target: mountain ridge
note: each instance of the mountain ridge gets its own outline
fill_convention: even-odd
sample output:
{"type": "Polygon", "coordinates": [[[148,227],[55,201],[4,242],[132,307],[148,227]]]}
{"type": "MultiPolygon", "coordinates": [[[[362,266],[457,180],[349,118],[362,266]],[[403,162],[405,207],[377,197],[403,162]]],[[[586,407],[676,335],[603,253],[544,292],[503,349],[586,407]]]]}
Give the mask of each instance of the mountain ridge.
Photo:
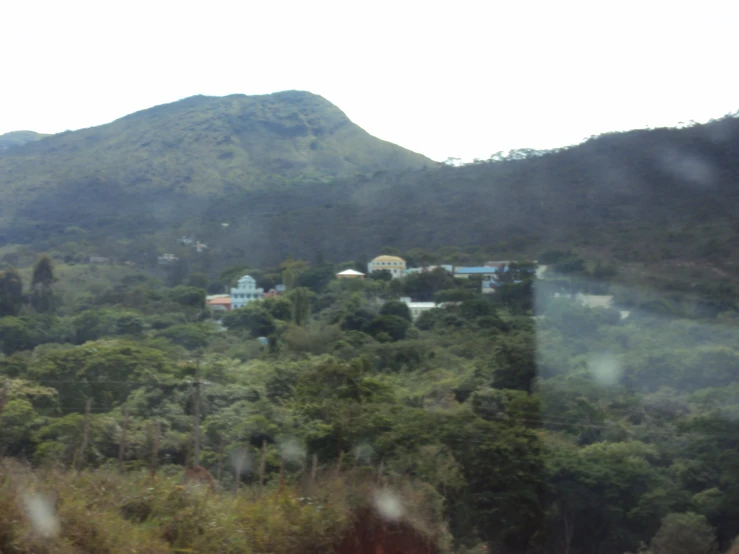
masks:
{"type": "Polygon", "coordinates": [[[195,235],[213,245],[216,265],[235,263],[272,264],[288,257],[341,260],[367,258],[383,247],[441,249],[445,247],[484,248],[493,256],[535,255],[546,248],[572,248],[590,252],[593,257],[632,263],[711,259],[722,271],[739,262],[739,225],[734,222],[739,209],[739,119],[732,117],[679,129],[636,130],[602,135],[575,146],[549,151],[516,151],[511,159],[496,158],[455,167],[433,161],[370,136],[324,98],[306,92],[288,91],[262,96],[193,97],[132,114],[102,128],[71,132],[15,148],[0,156],[0,243],[29,243],[40,249],[61,249],[75,257],[81,237],[94,249],[122,258],[145,261],[144,252],[167,251],[180,234],[195,235]]]}
{"type": "Polygon", "coordinates": [[[38,133],[33,131],[25,130],[18,130],[0,134],[0,154],[1,154],[11,148],[17,148],[29,143],[40,140],[51,135],[38,133]]]}

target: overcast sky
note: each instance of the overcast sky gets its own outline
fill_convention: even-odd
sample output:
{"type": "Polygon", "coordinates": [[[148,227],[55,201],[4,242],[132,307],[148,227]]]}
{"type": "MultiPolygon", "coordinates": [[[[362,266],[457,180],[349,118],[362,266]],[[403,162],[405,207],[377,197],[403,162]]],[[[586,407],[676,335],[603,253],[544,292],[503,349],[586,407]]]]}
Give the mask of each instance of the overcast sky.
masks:
{"type": "Polygon", "coordinates": [[[88,2],[69,0],[48,2],[0,1],[0,132],[25,129],[51,133],[103,124],[138,110],[193,95],[260,94],[289,89],[307,90],[324,96],[370,133],[442,161],[448,157],[485,158],[497,151],[523,147],[546,148],[576,143],[585,137],[607,131],[701,121],[739,109],[739,79],[735,77],[738,46],[733,2],[605,2],[598,0],[582,2],[463,1],[447,2],[383,1],[201,1],[113,0],[88,2]]]}

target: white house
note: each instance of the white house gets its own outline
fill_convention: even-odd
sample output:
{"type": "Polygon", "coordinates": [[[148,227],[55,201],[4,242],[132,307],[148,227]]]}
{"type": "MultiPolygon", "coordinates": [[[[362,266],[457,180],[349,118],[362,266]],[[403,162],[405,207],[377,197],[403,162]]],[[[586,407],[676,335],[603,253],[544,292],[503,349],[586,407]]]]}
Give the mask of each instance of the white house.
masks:
{"type": "Polygon", "coordinates": [[[176,262],[178,259],[177,257],[170,253],[165,253],[165,254],[158,256],[158,263],[162,265],[176,262]]]}
{"type": "Polygon", "coordinates": [[[243,275],[238,281],[237,287],[231,289],[231,309],[236,309],[241,308],[248,304],[250,301],[263,299],[264,293],[264,289],[256,287],[256,282],[250,275],[243,275]]]}
{"type": "Polygon", "coordinates": [[[416,302],[412,301],[410,297],[401,297],[400,301],[405,303],[408,307],[410,311],[412,319],[415,320],[424,312],[434,308],[438,307],[435,302],[416,302]]]}
{"type": "Polygon", "coordinates": [[[406,273],[406,262],[401,257],[386,255],[382,255],[375,258],[370,262],[368,264],[368,273],[372,274],[372,273],[383,270],[389,271],[393,278],[397,278],[404,277],[406,273]]]}
{"type": "Polygon", "coordinates": [[[347,269],[343,271],[336,274],[336,277],[340,279],[356,279],[354,278],[364,279],[364,274],[355,270],[351,269],[347,269]]]}

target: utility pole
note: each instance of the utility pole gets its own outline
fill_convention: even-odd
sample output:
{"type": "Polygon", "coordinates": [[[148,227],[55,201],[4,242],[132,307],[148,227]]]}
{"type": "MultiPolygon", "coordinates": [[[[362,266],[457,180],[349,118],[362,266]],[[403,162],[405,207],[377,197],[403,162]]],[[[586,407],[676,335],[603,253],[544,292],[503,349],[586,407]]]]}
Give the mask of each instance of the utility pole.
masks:
{"type": "Polygon", "coordinates": [[[201,380],[200,357],[198,357],[196,361],[195,402],[194,444],[193,467],[198,467],[200,464],[200,412],[201,390],[201,380]]]}

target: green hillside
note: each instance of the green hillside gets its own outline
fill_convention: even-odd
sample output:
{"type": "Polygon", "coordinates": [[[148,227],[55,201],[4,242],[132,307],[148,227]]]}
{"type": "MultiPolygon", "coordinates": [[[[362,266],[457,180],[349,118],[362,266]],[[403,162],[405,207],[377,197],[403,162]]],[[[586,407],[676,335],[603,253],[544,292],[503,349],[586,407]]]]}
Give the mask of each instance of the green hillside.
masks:
{"type": "Polygon", "coordinates": [[[36,141],[49,135],[40,134],[32,131],[14,131],[0,135],[0,153],[4,152],[9,149],[14,147],[21,146],[27,143],[36,141]]]}
{"type": "Polygon", "coordinates": [[[12,241],[26,241],[34,228],[42,235],[52,228],[54,233],[72,224],[93,227],[101,220],[108,226],[111,217],[136,227],[155,219],[164,225],[181,218],[183,213],[200,204],[204,196],[220,198],[246,190],[310,180],[321,181],[390,169],[419,168],[431,163],[428,158],[375,138],[351,122],[343,112],[322,97],[306,92],[290,91],[260,96],[194,97],[139,112],[102,126],[55,135],[43,141],[6,151],[0,158],[0,228],[12,235],[12,241]],[[45,230],[37,229],[40,221],[45,230]]]}
{"type": "MultiPolygon", "coordinates": [[[[708,278],[734,278],[739,230],[734,218],[739,208],[739,120],[731,117],[688,128],[644,130],[602,135],[575,147],[545,152],[521,151],[458,167],[440,164],[368,135],[325,99],[305,92],[286,92],[263,96],[195,97],[133,114],[101,127],[57,135],[0,154],[0,244],[24,244],[72,258],[95,254],[146,264],[155,263],[156,253],[175,251],[178,236],[194,236],[210,245],[209,255],[191,259],[200,271],[217,272],[231,264],[271,265],[291,256],[312,260],[363,260],[385,247],[407,250],[453,247],[468,253],[470,262],[489,256],[534,256],[551,249],[573,249],[590,260],[650,266],[650,271],[670,275],[702,270],[708,278]]],[[[178,251],[181,258],[194,253],[178,251]]]]}

